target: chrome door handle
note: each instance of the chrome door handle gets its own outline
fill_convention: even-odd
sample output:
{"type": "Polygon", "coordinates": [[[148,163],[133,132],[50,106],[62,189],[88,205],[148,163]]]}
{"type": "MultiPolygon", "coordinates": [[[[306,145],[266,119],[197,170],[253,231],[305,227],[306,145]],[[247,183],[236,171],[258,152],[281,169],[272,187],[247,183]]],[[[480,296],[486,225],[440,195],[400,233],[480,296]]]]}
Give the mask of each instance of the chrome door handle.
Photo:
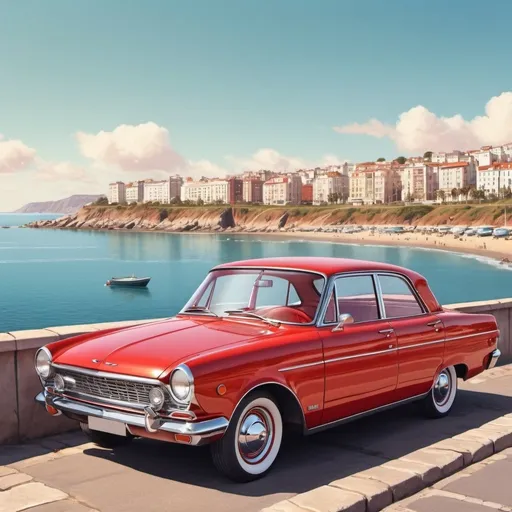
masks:
{"type": "Polygon", "coordinates": [[[440,330],[439,324],[441,324],[441,321],[439,320],[435,320],[437,321],[434,321],[427,323],[427,326],[434,327],[436,332],[439,332],[440,330]]]}
{"type": "Polygon", "coordinates": [[[388,339],[390,337],[392,332],[394,332],[394,329],[390,328],[392,329],[384,329],[379,331],[379,334],[385,334],[388,339]]]}

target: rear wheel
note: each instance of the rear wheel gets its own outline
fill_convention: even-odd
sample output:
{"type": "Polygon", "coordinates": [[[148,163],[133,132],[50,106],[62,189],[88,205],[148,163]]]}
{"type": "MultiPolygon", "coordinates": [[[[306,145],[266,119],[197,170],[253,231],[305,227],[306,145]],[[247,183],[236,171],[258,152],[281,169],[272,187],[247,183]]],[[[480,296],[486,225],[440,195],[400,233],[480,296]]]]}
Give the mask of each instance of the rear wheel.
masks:
{"type": "Polygon", "coordinates": [[[282,442],[283,425],[281,413],[274,399],[270,394],[263,392],[255,392],[246,397],[240,404],[233,415],[229,426],[224,436],[218,441],[211,445],[211,450],[213,461],[218,470],[231,479],[238,482],[248,482],[262,477],[270,470],[278,454],[282,442]]]}
{"type": "Polygon", "coordinates": [[[120,436],[113,434],[92,430],[88,426],[86,423],[81,422],[80,425],[81,429],[91,441],[101,447],[108,448],[114,448],[127,445],[133,440],[133,436],[128,435],[126,436],[120,436]]]}
{"type": "Polygon", "coordinates": [[[450,366],[440,371],[435,380],[434,385],[424,401],[424,411],[427,416],[433,418],[439,418],[448,415],[454,403],[457,392],[457,375],[454,367],[450,366]]]}

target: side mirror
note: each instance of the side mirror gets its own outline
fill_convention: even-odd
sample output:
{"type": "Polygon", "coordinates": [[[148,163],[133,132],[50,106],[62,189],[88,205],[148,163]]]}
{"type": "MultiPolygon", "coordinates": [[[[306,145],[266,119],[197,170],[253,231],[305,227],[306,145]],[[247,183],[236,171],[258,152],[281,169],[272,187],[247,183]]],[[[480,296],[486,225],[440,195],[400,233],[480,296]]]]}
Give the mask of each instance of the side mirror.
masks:
{"type": "Polygon", "coordinates": [[[346,324],[350,324],[354,323],[354,318],[349,314],[341,314],[339,318],[339,322],[333,330],[333,332],[338,331],[343,331],[346,324]]]}

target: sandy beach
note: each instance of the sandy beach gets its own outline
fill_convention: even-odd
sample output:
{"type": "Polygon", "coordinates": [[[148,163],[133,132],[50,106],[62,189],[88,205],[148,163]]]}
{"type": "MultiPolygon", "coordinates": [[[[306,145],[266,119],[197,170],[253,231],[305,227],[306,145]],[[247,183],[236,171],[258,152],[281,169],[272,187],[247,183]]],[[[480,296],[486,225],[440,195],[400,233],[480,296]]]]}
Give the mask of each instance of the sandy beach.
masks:
{"type": "Polygon", "coordinates": [[[428,248],[453,252],[479,255],[499,260],[506,258],[512,260],[512,240],[500,239],[494,239],[490,237],[462,237],[457,239],[451,234],[444,235],[417,233],[413,232],[400,234],[371,233],[367,231],[349,234],[339,233],[305,232],[290,232],[254,233],[259,235],[283,238],[294,238],[308,240],[332,241],[338,243],[350,243],[372,245],[381,245],[428,248]]]}
{"type": "Polygon", "coordinates": [[[364,232],[347,234],[341,233],[301,232],[290,232],[256,233],[247,234],[283,238],[294,238],[306,240],[332,241],[338,243],[350,243],[366,245],[381,245],[429,248],[454,252],[478,255],[500,260],[507,258],[512,261],[512,240],[496,239],[489,237],[464,237],[457,239],[451,234],[444,235],[416,233],[390,234],[364,232]]]}

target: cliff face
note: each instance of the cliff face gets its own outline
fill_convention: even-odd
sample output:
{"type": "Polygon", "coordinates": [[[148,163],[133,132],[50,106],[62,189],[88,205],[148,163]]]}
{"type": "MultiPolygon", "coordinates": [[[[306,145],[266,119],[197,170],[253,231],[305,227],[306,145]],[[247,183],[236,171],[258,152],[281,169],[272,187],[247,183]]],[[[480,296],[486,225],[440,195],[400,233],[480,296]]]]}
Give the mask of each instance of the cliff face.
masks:
{"type": "Polygon", "coordinates": [[[217,231],[230,230],[251,232],[258,231],[303,230],[327,229],[342,225],[416,225],[420,226],[443,225],[489,225],[500,226],[504,224],[505,209],[503,205],[456,205],[387,207],[383,206],[361,207],[266,207],[262,206],[232,207],[164,207],[140,205],[136,206],[87,206],[75,213],[54,221],[39,221],[28,225],[35,228],[44,227],[75,229],[127,229],[169,231],[217,231]]]}

